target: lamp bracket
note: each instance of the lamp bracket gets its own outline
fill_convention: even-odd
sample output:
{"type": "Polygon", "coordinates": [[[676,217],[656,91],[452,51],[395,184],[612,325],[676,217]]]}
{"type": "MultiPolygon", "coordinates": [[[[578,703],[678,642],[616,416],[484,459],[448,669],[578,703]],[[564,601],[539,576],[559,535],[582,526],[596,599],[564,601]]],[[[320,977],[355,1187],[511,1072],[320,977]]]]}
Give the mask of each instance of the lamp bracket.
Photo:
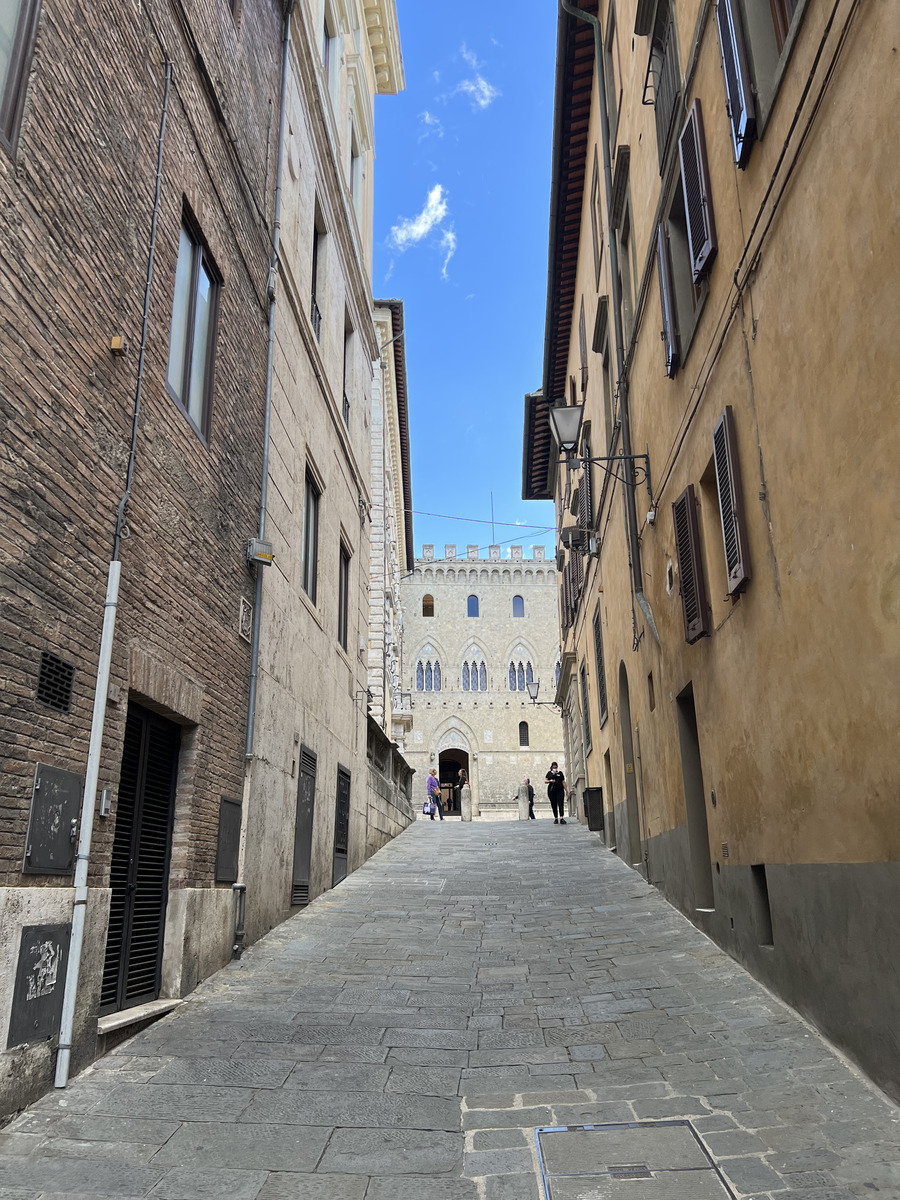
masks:
{"type": "Polygon", "coordinates": [[[623,482],[633,484],[642,483],[646,485],[652,507],[655,507],[652,492],[649,453],[633,455],[595,456],[588,457],[576,455],[562,457],[559,461],[565,464],[568,470],[580,469],[591,463],[598,463],[608,475],[623,482]],[[616,470],[606,465],[614,463],[631,464],[631,478],[618,474],[616,470]]]}

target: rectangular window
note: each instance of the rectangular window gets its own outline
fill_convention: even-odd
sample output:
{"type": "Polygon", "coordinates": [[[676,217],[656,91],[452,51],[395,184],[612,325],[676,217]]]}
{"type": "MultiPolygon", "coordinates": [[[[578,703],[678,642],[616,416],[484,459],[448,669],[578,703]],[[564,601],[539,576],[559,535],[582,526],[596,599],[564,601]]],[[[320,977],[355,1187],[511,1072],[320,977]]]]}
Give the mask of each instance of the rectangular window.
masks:
{"type": "Polygon", "coordinates": [[[313,235],[311,281],[311,304],[310,313],[313,330],[317,339],[321,341],[322,312],[324,308],[324,298],[326,271],[326,229],[318,204],[316,202],[313,235]]]}
{"type": "Polygon", "coordinates": [[[667,375],[672,379],[684,364],[708,293],[708,283],[705,279],[698,284],[694,282],[683,186],[680,175],[676,181],[666,215],[657,232],[657,257],[667,375]]]}
{"type": "Polygon", "coordinates": [[[607,449],[613,441],[615,420],[613,384],[609,334],[609,304],[608,297],[604,296],[599,299],[595,321],[592,348],[601,358],[601,369],[606,441],[607,449]]]}
{"type": "Polygon", "coordinates": [[[626,203],[618,231],[619,255],[618,260],[622,302],[622,321],[626,344],[630,338],[634,320],[634,300],[633,281],[636,276],[636,270],[631,223],[630,201],[626,203]]]}
{"type": "Polygon", "coordinates": [[[344,339],[342,389],[342,414],[345,425],[349,428],[351,407],[350,400],[350,395],[353,389],[353,367],[354,331],[349,315],[345,314],[345,326],[344,339]]]}
{"type": "Polygon", "coordinates": [[[650,57],[645,81],[643,102],[654,106],[659,166],[662,171],[674,123],[681,91],[681,80],[678,61],[674,20],[671,11],[670,0],[659,0],[651,40],[650,57]],[[653,100],[646,98],[652,85],[653,100]]]}
{"type": "Polygon", "coordinates": [[[346,651],[348,647],[349,604],[350,564],[350,553],[341,542],[339,554],[338,607],[338,639],[342,648],[346,651]]]}
{"type": "Polygon", "coordinates": [[[604,50],[604,60],[610,146],[611,151],[615,149],[617,135],[618,117],[621,101],[621,67],[617,32],[616,11],[614,1],[610,0],[607,23],[607,29],[604,50]]]}
{"type": "Polygon", "coordinates": [[[9,150],[14,151],[23,110],[28,72],[37,31],[40,0],[0,0],[0,143],[9,150]]]}
{"type": "Polygon", "coordinates": [[[312,602],[316,603],[317,589],[317,572],[319,505],[321,493],[311,473],[308,469],[306,473],[303,542],[302,586],[312,602]]]}
{"type": "Polygon", "coordinates": [[[585,754],[590,753],[592,746],[591,725],[589,707],[589,698],[586,667],[582,662],[580,669],[580,680],[583,735],[585,754]]]}
{"type": "Polygon", "coordinates": [[[584,301],[584,297],[582,296],[580,308],[579,321],[579,349],[581,384],[580,389],[583,397],[587,387],[588,377],[588,364],[587,345],[586,322],[584,301]]]}
{"type": "Polygon", "coordinates": [[[590,199],[590,209],[593,253],[595,276],[595,286],[599,291],[603,243],[602,224],[600,201],[600,181],[597,151],[595,146],[593,161],[593,168],[590,199]]]}
{"type": "Polygon", "coordinates": [[[601,729],[608,718],[608,705],[602,639],[601,617],[599,605],[593,617],[593,628],[597,678],[598,699],[600,723],[601,729]]]}
{"type": "Polygon", "coordinates": [[[753,105],[748,112],[748,118],[756,120],[749,136],[761,133],[771,111],[808,0],[731,0],[719,23],[720,42],[726,78],[726,92],[734,121],[735,98],[749,97],[753,105]],[[750,78],[740,89],[739,73],[742,53],[750,78]]]}
{"type": "Polygon", "coordinates": [[[340,63],[339,40],[337,34],[337,27],[330,6],[326,3],[323,18],[321,49],[324,74],[328,93],[333,105],[337,104],[336,94],[340,63]]]}
{"type": "Polygon", "coordinates": [[[364,178],[365,158],[360,148],[355,127],[351,120],[350,127],[350,139],[349,186],[353,208],[360,228],[362,227],[364,178]]]}
{"type": "Polygon", "coordinates": [[[204,438],[208,436],[220,277],[192,222],[182,220],[172,306],[167,382],[169,392],[186,413],[196,429],[204,438]]]}

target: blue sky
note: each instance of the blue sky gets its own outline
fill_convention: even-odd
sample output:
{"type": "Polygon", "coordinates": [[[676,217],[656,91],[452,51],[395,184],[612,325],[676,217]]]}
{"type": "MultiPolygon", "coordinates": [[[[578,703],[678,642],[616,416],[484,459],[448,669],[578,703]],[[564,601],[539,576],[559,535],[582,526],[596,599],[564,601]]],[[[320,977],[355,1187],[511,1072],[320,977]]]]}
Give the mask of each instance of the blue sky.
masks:
{"type": "Polygon", "coordinates": [[[540,386],[542,372],[557,4],[552,0],[525,0],[513,6],[463,0],[447,5],[396,0],[407,91],[376,99],[374,295],[404,300],[416,555],[429,542],[441,556],[445,543],[456,543],[460,555],[471,542],[485,549],[491,541],[491,493],[496,524],[495,537],[507,557],[509,544],[545,545],[552,554],[554,535],[525,527],[554,525],[552,504],[521,500],[523,396],[540,386]]]}

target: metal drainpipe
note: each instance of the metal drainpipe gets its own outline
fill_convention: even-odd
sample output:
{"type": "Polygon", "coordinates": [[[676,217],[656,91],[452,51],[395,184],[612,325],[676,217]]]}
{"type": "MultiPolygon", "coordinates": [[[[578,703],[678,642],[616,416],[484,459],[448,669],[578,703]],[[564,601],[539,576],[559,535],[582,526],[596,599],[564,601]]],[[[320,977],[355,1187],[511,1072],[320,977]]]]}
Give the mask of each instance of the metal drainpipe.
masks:
{"type": "MultiPolygon", "coordinates": [[[[286,118],[286,102],[289,66],[291,23],[295,0],[289,0],[285,12],[282,48],[282,68],[272,252],[266,290],[269,303],[267,357],[262,470],[258,538],[265,541],[275,336],[276,286],[279,264],[282,194],[286,118]]],[[[242,800],[242,818],[239,848],[238,881],[232,886],[237,898],[233,958],[240,959],[243,948],[246,886],[243,882],[254,737],[259,661],[264,568],[257,563],[256,573],[249,695],[245,752],[245,773],[242,800]]]]}
{"type": "Polygon", "coordinates": [[[119,554],[125,511],[130,495],[134,472],[154,262],[157,224],[160,203],[163,148],[173,64],[167,60],[165,64],[165,84],[160,124],[154,204],[151,223],[140,348],[133,414],[132,437],[124,491],[117,510],[113,552],[109,567],[93,707],[91,730],[80,825],[74,884],[74,898],[69,963],[65,982],[54,1084],[56,1088],[65,1088],[68,1081],[88,895],[88,871],[104,730],[121,569],[119,554]]]}
{"type": "MultiPolygon", "coordinates": [[[[617,240],[609,223],[612,211],[613,185],[609,138],[609,122],[606,98],[605,73],[601,24],[598,18],[573,6],[568,0],[559,0],[562,10],[592,26],[593,31],[601,133],[601,145],[607,217],[613,316],[616,348],[616,368],[623,455],[632,455],[632,450],[627,382],[624,365],[624,338],[621,313],[621,292],[618,262],[617,240]]],[[[659,644],[659,637],[649,604],[643,592],[634,481],[625,484],[625,507],[627,536],[633,592],[640,608],[650,625],[655,639],[659,644]]]]}

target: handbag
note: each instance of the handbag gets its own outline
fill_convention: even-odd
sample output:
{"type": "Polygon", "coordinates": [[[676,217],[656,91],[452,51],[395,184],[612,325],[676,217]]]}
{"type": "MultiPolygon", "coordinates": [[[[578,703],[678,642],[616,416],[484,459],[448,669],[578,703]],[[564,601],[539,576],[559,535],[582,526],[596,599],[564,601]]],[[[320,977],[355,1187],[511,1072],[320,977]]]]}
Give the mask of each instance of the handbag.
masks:
{"type": "Polygon", "coordinates": [[[423,815],[428,815],[433,816],[436,812],[436,803],[432,800],[426,800],[423,805],[423,810],[422,808],[423,815]]]}

